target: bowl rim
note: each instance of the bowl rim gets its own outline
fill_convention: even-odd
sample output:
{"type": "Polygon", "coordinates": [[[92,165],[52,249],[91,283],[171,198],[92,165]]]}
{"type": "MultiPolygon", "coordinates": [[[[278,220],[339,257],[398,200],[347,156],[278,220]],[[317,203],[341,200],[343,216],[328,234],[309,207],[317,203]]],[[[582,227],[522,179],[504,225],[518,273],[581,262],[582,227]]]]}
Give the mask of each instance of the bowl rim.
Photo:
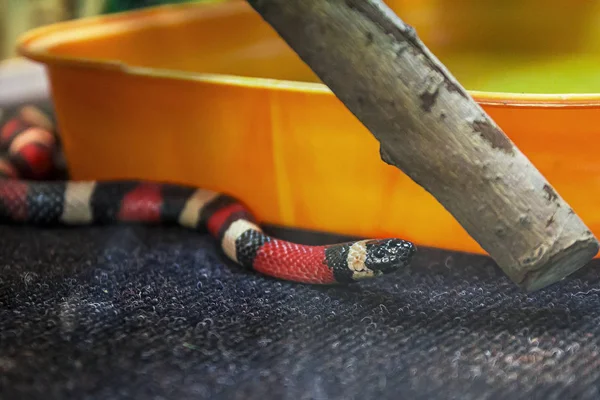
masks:
{"type": "MultiPolygon", "coordinates": [[[[217,85],[329,95],[334,94],[325,84],[290,80],[274,79],[215,73],[198,73],[167,69],[134,66],[118,60],[103,60],[53,55],[48,49],[52,44],[61,43],[71,40],[81,40],[81,36],[75,38],[77,30],[83,28],[92,29],[97,36],[110,30],[113,35],[116,29],[123,32],[145,24],[155,16],[161,15],[161,20],[168,20],[164,23],[176,23],[181,20],[198,18],[198,14],[205,14],[211,12],[215,15],[223,15],[249,11],[249,5],[243,0],[205,0],[200,3],[167,4],[145,9],[140,9],[105,15],[100,15],[58,22],[29,30],[17,37],[16,46],[17,54],[50,67],[57,65],[84,68],[120,71],[125,74],[202,82],[217,85]]],[[[482,105],[503,107],[554,108],[593,108],[600,107],[600,93],[526,93],[495,91],[486,91],[466,89],[476,102],[482,105]]]]}

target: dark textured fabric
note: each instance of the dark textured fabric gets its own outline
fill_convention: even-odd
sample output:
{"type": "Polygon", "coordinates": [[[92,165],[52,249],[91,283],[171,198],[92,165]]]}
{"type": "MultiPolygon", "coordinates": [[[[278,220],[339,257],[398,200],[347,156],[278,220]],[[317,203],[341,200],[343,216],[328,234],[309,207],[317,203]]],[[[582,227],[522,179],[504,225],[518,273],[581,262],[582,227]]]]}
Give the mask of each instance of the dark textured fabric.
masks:
{"type": "Polygon", "coordinates": [[[52,398],[85,399],[378,399],[535,399],[598,398],[599,369],[600,297],[598,264],[591,265],[562,283],[527,296],[515,287],[488,258],[421,249],[411,269],[384,279],[345,287],[320,287],[277,281],[240,268],[224,259],[211,237],[176,228],[112,227],[57,229],[0,227],[0,379],[2,399],[52,398]]]}

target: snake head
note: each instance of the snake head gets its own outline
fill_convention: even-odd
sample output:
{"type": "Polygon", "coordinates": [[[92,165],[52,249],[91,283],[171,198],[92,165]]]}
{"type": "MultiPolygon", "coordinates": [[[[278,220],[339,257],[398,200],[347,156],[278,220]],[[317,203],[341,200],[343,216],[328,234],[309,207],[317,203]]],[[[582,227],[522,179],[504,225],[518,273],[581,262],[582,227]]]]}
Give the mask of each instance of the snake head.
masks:
{"type": "Polygon", "coordinates": [[[404,240],[392,238],[394,239],[372,239],[331,246],[327,249],[326,254],[328,265],[333,268],[334,276],[338,282],[348,282],[371,278],[386,274],[392,273],[409,265],[416,251],[416,246],[412,243],[404,240]]]}
{"type": "Polygon", "coordinates": [[[408,266],[416,252],[416,246],[411,242],[399,239],[393,238],[391,239],[367,240],[365,243],[366,255],[364,264],[366,268],[374,272],[375,275],[379,275],[391,273],[408,266]]]}

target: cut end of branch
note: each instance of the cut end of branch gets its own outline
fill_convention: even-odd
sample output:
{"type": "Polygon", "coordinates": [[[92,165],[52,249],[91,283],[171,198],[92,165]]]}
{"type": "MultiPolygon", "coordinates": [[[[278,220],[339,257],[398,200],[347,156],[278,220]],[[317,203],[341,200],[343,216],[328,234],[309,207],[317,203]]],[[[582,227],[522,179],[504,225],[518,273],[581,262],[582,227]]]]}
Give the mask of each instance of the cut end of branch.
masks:
{"type": "Polygon", "coordinates": [[[514,279],[525,291],[530,292],[536,291],[556,283],[578,270],[590,262],[597,254],[600,248],[599,244],[595,237],[591,236],[588,239],[576,241],[566,248],[556,254],[546,262],[538,266],[535,270],[531,270],[524,275],[520,281],[514,279]]]}

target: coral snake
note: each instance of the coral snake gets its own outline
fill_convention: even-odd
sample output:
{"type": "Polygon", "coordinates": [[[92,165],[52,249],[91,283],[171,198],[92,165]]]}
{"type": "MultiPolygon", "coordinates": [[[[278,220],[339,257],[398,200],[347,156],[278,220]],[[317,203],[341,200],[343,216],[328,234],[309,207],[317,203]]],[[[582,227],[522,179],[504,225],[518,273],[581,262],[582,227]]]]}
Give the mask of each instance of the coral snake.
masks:
{"type": "Polygon", "coordinates": [[[175,184],[144,181],[74,181],[63,178],[50,178],[56,169],[56,155],[60,146],[60,137],[50,116],[37,107],[28,105],[16,110],[0,129],[0,222],[13,224],[18,223],[47,226],[58,225],[83,225],[117,223],[175,224],[198,231],[208,231],[219,243],[226,256],[241,266],[275,278],[312,284],[346,283],[391,273],[406,267],[411,261],[416,250],[415,244],[396,238],[358,240],[350,242],[319,246],[302,245],[278,239],[265,234],[251,213],[242,202],[229,195],[175,184]]]}

